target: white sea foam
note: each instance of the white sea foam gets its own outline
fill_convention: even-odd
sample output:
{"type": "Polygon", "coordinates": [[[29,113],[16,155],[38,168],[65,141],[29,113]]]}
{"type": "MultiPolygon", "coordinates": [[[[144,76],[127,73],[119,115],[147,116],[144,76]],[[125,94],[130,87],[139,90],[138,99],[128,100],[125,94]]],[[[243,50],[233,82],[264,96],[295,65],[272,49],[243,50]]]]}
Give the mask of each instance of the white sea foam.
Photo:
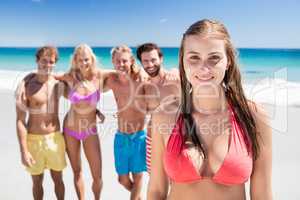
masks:
{"type": "MultiPolygon", "coordinates": [[[[256,102],[272,104],[277,106],[296,105],[300,105],[300,82],[290,82],[284,79],[280,78],[276,78],[274,79],[270,78],[266,78],[257,81],[243,84],[247,98],[256,102]]],[[[24,77],[24,76],[33,71],[16,71],[0,70],[0,90],[9,90],[14,91],[19,83],[24,77]]],[[[106,93],[105,96],[112,96],[112,93],[106,93]]]]}
{"type": "Polygon", "coordinates": [[[3,89],[8,90],[15,90],[19,82],[23,79],[26,74],[30,73],[30,71],[25,71],[27,72],[21,71],[16,71],[0,70],[0,89],[3,90],[3,89]]]}
{"type": "Polygon", "coordinates": [[[266,103],[278,106],[295,105],[300,105],[300,83],[296,82],[290,82],[286,80],[282,79],[277,79],[265,78],[254,83],[248,84],[244,84],[244,87],[247,98],[256,102],[265,103],[266,103]]]}

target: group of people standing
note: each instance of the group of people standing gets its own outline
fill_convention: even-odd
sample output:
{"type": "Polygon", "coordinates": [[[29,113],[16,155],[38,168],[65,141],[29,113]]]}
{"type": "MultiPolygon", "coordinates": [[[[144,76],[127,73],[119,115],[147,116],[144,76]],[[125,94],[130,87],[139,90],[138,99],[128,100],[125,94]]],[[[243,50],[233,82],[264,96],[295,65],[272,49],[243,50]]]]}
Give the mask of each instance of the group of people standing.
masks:
{"type": "Polygon", "coordinates": [[[201,20],[191,25],[183,35],[179,55],[179,69],[167,70],[163,68],[163,52],[155,43],[146,43],[137,47],[136,56],[143,68],[138,67],[131,49],[123,44],[112,49],[111,56],[114,69],[106,70],[99,68],[95,54],[88,45],[82,44],[76,47],[72,57],[70,70],[62,75],[53,75],[52,71],[58,59],[57,48],[49,46],[41,47],[36,54],[37,72],[28,74],[19,85],[16,91],[16,106],[17,116],[16,123],[22,161],[32,177],[34,199],[43,199],[43,174],[45,169],[49,169],[53,180],[57,199],[64,199],[65,189],[61,172],[66,166],[65,152],[67,153],[74,176],[74,184],[78,199],[85,199],[84,185],[81,158],[81,147],[86,157],[93,177],[92,189],[95,199],[100,199],[102,187],[102,164],[101,147],[96,124],[105,122],[105,116],[97,107],[102,93],[112,90],[117,106],[116,116],[118,125],[114,140],[114,160],[119,183],[130,192],[130,200],[141,200],[142,178],[146,170],[150,176],[147,194],[147,199],[155,200],[162,199],[204,199],[208,200],[219,199],[246,199],[245,184],[250,178],[250,195],[253,200],[272,200],[271,178],[272,144],[271,130],[268,125],[265,113],[260,106],[246,99],[241,82],[241,75],[238,68],[236,54],[225,26],[219,22],[211,20],[201,20]],[[63,120],[63,127],[61,132],[59,116],[59,99],[63,96],[70,101],[70,107],[63,120]],[[146,120],[146,115],[150,115],[150,120],[146,120]]]}

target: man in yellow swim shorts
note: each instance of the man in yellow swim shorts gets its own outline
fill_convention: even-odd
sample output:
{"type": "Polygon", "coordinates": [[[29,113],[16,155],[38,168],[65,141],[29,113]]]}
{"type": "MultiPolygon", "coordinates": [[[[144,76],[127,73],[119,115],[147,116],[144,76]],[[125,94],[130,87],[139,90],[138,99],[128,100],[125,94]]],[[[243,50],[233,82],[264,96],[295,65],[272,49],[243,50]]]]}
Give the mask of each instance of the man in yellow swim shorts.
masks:
{"type": "Polygon", "coordinates": [[[63,93],[63,83],[56,81],[51,73],[58,59],[58,50],[54,47],[46,46],[39,49],[36,54],[37,72],[28,74],[19,85],[16,91],[16,112],[17,116],[16,121],[18,139],[20,147],[22,162],[26,167],[27,171],[31,174],[33,183],[33,196],[35,200],[43,199],[43,188],[42,184],[43,180],[43,174],[45,169],[50,169],[51,176],[55,186],[55,193],[58,200],[64,199],[65,190],[62,175],[62,170],[66,167],[65,152],[65,142],[60,130],[60,126],[58,114],[59,99],[63,93]]]}

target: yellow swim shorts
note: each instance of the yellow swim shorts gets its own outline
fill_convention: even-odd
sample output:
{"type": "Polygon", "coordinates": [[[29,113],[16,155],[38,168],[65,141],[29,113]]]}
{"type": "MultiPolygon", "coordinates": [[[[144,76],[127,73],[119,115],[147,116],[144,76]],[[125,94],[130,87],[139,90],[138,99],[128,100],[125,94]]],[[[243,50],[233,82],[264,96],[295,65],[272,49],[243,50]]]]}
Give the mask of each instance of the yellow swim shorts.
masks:
{"type": "Polygon", "coordinates": [[[26,170],[32,175],[38,175],[43,173],[44,169],[51,169],[57,171],[62,171],[66,166],[66,159],[65,157],[66,147],[63,135],[59,132],[54,132],[46,135],[30,134],[30,132],[27,136],[27,147],[33,158],[35,160],[35,164],[30,167],[26,167],[26,170]]]}

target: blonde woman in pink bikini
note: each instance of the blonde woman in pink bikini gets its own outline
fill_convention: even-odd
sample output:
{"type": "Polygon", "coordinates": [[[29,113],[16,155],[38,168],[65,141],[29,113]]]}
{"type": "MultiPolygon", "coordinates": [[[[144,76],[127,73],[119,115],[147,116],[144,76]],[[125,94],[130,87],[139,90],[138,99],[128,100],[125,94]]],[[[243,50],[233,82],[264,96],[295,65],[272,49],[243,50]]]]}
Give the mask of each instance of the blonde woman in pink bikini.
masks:
{"type": "Polygon", "coordinates": [[[74,183],[78,199],[85,199],[83,177],[81,159],[81,148],[83,148],[86,157],[88,161],[93,179],[92,188],[95,199],[100,199],[100,195],[102,188],[102,161],[100,143],[97,131],[96,122],[97,124],[97,115],[102,122],[105,116],[97,110],[97,104],[100,99],[102,84],[112,71],[106,71],[97,69],[96,57],[91,48],[85,44],[81,44],[75,49],[71,64],[72,64],[70,71],[63,76],[58,78],[66,82],[68,86],[68,98],[71,104],[70,109],[66,115],[64,121],[63,129],[67,148],[67,153],[70,161],[74,176],[74,183]]]}

